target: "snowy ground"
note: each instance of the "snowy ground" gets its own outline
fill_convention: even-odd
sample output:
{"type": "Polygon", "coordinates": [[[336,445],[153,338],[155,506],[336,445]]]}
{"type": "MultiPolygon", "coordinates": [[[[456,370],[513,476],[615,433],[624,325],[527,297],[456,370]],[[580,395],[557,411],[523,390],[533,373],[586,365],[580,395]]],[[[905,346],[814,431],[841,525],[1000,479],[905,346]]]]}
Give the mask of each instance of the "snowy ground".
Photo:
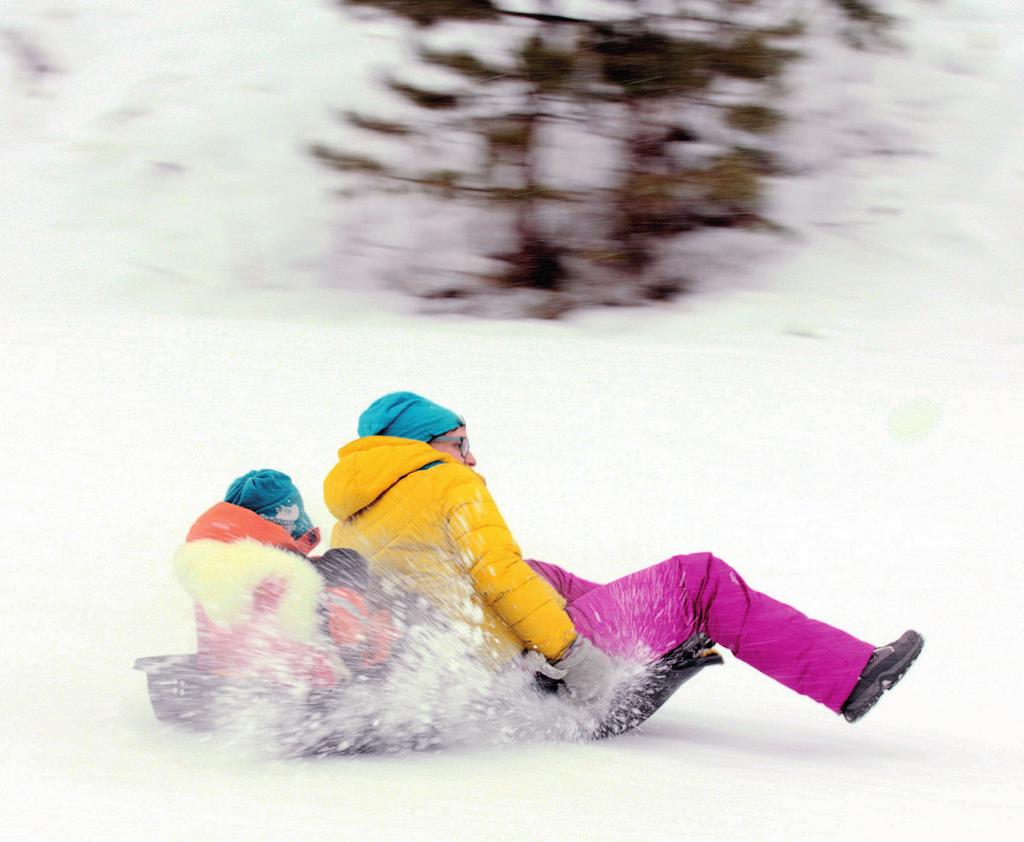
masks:
{"type": "Polygon", "coordinates": [[[585,314],[563,325],[423,319],[381,308],[387,298],[343,296],[316,285],[336,212],[297,149],[332,119],[320,112],[339,85],[323,55],[357,48],[339,37],[332,8],[270,0],[249,3],[21,2],[2,7],[0,166],[8,199],[0,208],[4,295],[3,510],[8,512],[0,731],[4,838],[278,839],[299,836],[388,839],[950,838],[1004,838],[1024,816],[1021,699],[1024,421],[1024,270],[1024,9],[974,0],[897,4],[917,20],[902,33],[908,50],[835,65],[818,56],[804,81],[806,123],[790,128],[820,171],[779,185],[776,203],[798,236],[761,254],[755,272],[721,263],[716,287],[659,312],[585,314]],[[390,388],[415,388],[464,412],[482,470],[526,552],[605,579],[680,551],[715,550],[758,587],[868,639],[883,642],[914,626],[929,637],[925,653],[904,684],[854,727],[735,662],[690,684],[641,733],[596,745],[535,745],[310,763],[239,754],[170,731],[153,721],[133,658],[192,647],[190,606],[169,573],[169,557],[191,521],[242,470],[267,465],[289,470],[324,523],[318,485],[366,402],[390,388]],[[845,113],[872,117],[857,143],[845,113]]]}

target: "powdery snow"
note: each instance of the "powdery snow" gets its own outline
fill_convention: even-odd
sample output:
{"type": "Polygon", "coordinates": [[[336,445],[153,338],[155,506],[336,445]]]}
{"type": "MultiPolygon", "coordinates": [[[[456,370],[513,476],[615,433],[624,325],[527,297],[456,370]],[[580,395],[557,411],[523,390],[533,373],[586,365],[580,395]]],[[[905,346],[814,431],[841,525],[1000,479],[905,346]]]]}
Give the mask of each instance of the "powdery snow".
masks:
{"type": "Polygon", "coordinates": [[[5,584],[0,593],[5,670],[0,739],[6,838],[200,838],[535,839],[1003,837],[1024,815],[1021,768],[1021,469],[1024,464],[1024,250],[1017,232],[1024,208],[1024,9],[979,1],[901,2],[903,52],[817,54],[792,80],[798,94],[788,140],[806,150],[807,175],[778,182],[772,202],[792,233],[788,240],[740,239],[721,231],[693,247],[712,277],[704,292],[659,310],[583,313],[562,324],[414,317],[389,294],[325,289],[343,209],[301,149],[334,124],[330,108],[374,101],[372,86],[352,81],[352,68],[402,55],[385,27],[355,30],[327,3],[20,2],[0,11],[8,49],[0,55],[0,158],[8,200],[0,209],[0,238],[5,256],[3,509],[8,517],[5,584]],[[907,680],[854,727],[733,660],[689,683],[640,733],[597,744],[534,744],[315,762],[283,761],[178,734],[154,721],[133,658],[192,648],[191,605],[171,575],[169,560],[194,516],[221,496],[231,478],[252,467],[277,466],[297,479],[316,521],[329,523],[317,489],[361,409],[380,392],[412,387],[465,413],[480,467],[526,553],[606,580],[676,552],[714,550],[756,586],[874,642],[918,627],[929,643],[907,680]]]}

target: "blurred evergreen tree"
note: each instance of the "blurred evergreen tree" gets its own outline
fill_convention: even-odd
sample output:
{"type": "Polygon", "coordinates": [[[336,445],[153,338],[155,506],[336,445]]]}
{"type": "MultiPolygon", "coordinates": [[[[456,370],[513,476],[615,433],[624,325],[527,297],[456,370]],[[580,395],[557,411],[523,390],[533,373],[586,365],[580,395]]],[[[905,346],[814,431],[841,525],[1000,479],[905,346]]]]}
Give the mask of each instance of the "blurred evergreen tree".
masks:
{"type": "MultiPolygon", "coordinates": [[[[386,86],[424,116],[408,121],[351,113],[344,116],[351,125],[373,135],[415,143],[459,136],[475,138],[476,154],[459,154],[451,166],[398,167],[363,154],[316,145],[311,151],[326,164],[384,187],[402,185],[473,203],[508,220],[510,246],[492,254],[505,267],[487,278],[493,285],[550,291],[556,295],[541,306],[545,316],[580,303],[617,303],[666,298],[685,290],[687,279],[668,261],[658,261],[659,242],[702,227],[751,227],[771,224],[761,216],[761,179],[778,169],[762,139],[782,124],[780,75],[796,57],[804,23],[785,17],[771,0],[606,0],[589,4],[594,16],[585,16],[575,2],[568,13],[557,0],[539,0],[530,12],[486,0],[339,0],[342,5],[380,11],[412,23],[411,38],[422,67],[457,83],[434,85],[398,74],[386,86]],[[430,37],[448,23],[503,29],[499,47],[442,48],[430,37]],[[570,138],[581,133],[604,139],[612,160],[582,184],[570,138]]],[[[821,0],[839,7],[860,37],[885,25],[887,19],[866,0],[821,0]]]]}

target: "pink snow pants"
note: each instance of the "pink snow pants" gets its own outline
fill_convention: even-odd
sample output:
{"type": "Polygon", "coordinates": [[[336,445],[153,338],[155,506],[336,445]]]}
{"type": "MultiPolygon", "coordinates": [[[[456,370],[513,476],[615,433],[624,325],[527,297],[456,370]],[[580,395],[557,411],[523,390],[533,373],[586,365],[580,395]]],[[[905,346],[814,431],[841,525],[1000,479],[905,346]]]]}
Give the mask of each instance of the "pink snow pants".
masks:
{"type": "Polygon", "coordinates": [[[753,589],[729,565],[707,552],[674,557],[604,585],[586,581],[555,565],[528,559],[529,565],[552,584],[567,601],[567,610],[578,631],[607,653],[645,662],[658,658],[700,631],[743,661],[791,689],[839,712],[873,651],[872,645],[819,621],[813,620],[791,607],[753,589]]]}

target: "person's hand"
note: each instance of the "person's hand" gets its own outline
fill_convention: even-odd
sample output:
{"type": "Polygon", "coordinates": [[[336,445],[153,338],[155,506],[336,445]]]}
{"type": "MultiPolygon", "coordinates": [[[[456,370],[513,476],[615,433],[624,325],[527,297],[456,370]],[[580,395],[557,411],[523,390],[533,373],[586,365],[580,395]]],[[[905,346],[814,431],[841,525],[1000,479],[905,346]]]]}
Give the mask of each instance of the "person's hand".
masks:
{"type": "Polygon", "coordinates": [[[566,654],[552,665],[561,675],[562,686],[559,690],[560,695],[566,696],[575,703],[583,705],[593,704],[609,694],[615,683],[617,675],[616,665],[610,657],[591,643],[585,636],[578,635],[566,654]]]}
{"type": "Polygon", "coordinates": [[[523,655],[523,662],[527,671],[531,673],[539,674],[555,681],[559,681],[565,678],[566,671],[557,667],[546,659],[541,653],[535,650],[527,650],[523,655]]]}

